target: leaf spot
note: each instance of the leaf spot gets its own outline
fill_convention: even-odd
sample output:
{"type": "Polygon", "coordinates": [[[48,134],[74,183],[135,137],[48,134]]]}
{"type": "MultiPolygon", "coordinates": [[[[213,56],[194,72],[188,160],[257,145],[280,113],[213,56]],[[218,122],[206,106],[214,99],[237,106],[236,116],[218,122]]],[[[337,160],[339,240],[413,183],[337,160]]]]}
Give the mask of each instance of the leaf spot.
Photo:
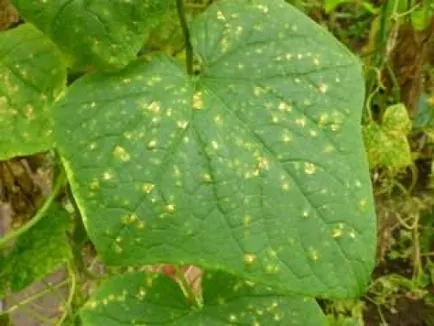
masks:
{"type": "Polygon", "coordinates": [[[212,179],[210,174],[206,173],[202,176],[202,177],[205,182],[207,183],[211,183],[212,179]]]}
{"type": "Polygon", "coordinates": [[[185,120],[179,120],[181,121],[177,121],[177,126],[182,129],[184,129],[188,126],[189,122],[185,120]]]}
{"type": "Polygon", "coordinates": [[[267,6],[263,5],[257,5],[256,7],[260,10],[265,14],[267,14],[269,10],[269,8],[267,6]]]}
{"type": "Polygon", "coordinates": [[[291,112],[292,110],[292,109],[291,105],[287,104],[287,103],[282,101],[282,102],[279,103],[278,108],[280,110],[284,112],[291,112]]]}
{"type": "Polygon", "coordinates": [[[319,255],[318,250],[317,252],[314,248],[310,247],[312,248],[309,248],[309,258],[314,261],[317,261],[319,259],[319,255]]]}
{"type": "Polygon", "coordinates": [[[318,136],[318,132],[315,130],[310,130],[309,133],[312,137],[314,137],[318,136]]]}
{"type": "Polygon", "coordinates": [[[113,154],[115,158],[124,162],[130,161],[131,157],[127,150],[124,148],[118,145],[118,147],[117,145],[113,151],[113,154]]]}
{"type": "Polygon", "coordinates": [[[138,216],[136,214],[132,214],[130,215],[125,216],[122,218],[122,222],[125,224],[132,224],[138,220],[138,216]]]}
{"type": "Polygon", "coordinates": [[[151,140],[150,142],[149,140],[148,146],[147,144],[148,149],[152,151],[156,149],[157,143],[157,141],[155,140],[151,140]]]}
{"type": "Polygon", "coordinates": [[[217,11],[217,19],[221,21],[225,21],[226,19],[222,11],[218,10],[220,11],[217,11]]]}
{"type": "Polygon", "coordinates": [[[328,90],[328,85],[323,83],[321,83],[320,85],[319,83],[318,89],[321,93],[325,94],[328,90]]]}
{"type": "Polygon", "coordinates": [[[343,227],[344,227],[342,223],[339,223],[337,227],[332,230],[332,237],[334,238],[338,238],[342,236],[343,232],[343,227]]]}
{"type": "Polygon", "coordinates": [[[171,214],[175,212],[175,205],[173,204],[168,204],[166,207],[166,211],[171,214]]]}
{"type": "Polygon", "coordinates": [[[193,100],[192,107],[195,109],[199,110],[203,109],[203,99],[202,101],[203,92],[199,91],[200,92],[196,92],[193,96],[193,100]]]}
{"type": "Polygon", "coordinates": [[[111,170],[107,170],[103,172],[103,179],[107,181],[112,180],[114,177],[114,172],[111,170]]]}
{"type": "Polygon", "coordinates": [[[306,117],[301,117],[303,118],[297,118],[295,121],[296,124],[302,127],[305,127],[307,121],[306,117]]]}
{"type": "Polygon", "coordinates": [[[250,215],[246,215],[245,217],[244,215],[243,222],[244,227],[248,227],[250,225],[252,218],[250,215]]]}
{"type": "Polygon", "coordinates": [[[305,162],[304,165],[304,170],[306,174],[311,175],[315,174],[316,170],[316,166],[312,163],[308,162],[305,162]]]}
{"type": "Polygon", "coordinates": [[[151,102],[151,103],[148,108],[149,110],[156,114],[159,112],[161,107],[159,103],[155,101],[151,102]]]}
{"type": "Polygon", "coordinates": [[[290,186],[288,182],[283,182],[281,186],[284,191],[288,191],[290,190],[290,186]]]}
{"type": "Polygon", "coordinates": [[[146,183],[142,185],[142,191],[144,191],[144,192],[149,194],[153,190],[155,185],[150,183],[146,183]]]}
{"type": "Polygon", "coordinates": [[[254,264],[256,262],[257,256],[253,254],[245,254],[243,258],[245,264],[250,265],[254,264]]]}

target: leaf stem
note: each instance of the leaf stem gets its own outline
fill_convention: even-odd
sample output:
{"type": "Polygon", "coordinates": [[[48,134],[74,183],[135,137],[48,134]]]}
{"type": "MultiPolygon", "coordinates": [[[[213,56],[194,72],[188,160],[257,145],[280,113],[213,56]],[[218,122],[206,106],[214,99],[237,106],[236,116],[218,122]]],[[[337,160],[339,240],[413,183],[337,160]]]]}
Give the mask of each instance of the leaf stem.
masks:
{"type": "Polygon", "coordinates": [[[180,21],[181,27],[182,28],[185,42],[186,56],[186,64],[187,72],[189,75],[193,75],[193,51],[192,46],[190,40],[190,35],[187,23],[186,18],[183,2],[183,0],[176,0],[177,2],[177,10],[180,21]]]}
{"type": "Polygon", "coordinates": [[[196,294],[195,294],[193,289],[192,286],[187,279],[181,266],[174,266],[175,268],[175,274],[181,288],[184,293],[190,302],[196,305],[197,309],[201,307],[201,305],[197,298],[196,294]]]}
{"type": "Polygon", "coordinates": [[[64,185],[66,178],[63,170],[59,175],[56,181],[53,189],[51,193],[42,206],[37,212],[35,216],[28,222],[19,228],[15,230],[9,232],[4,236],[0,240],[0,248],[2,248],[5,244],[14,239],[18,237],[27,231],[39,222],[44,216],[46,212],[53,202],[64,185]]]}
{"type": "Polygon", "coordinates": [[[63,305],[64,311],[61,317],[57,322],[56,325],[60,326],[64,324],[64,323],[67,318],[72,316],[72,304],[74,297],[75,294],[77,290],[76,288],[77,282],[75,271],[71,262],[70,261],[67,265],[68,272],[70,281],[70,285],[69,294],[67,300],[63,305]]]}

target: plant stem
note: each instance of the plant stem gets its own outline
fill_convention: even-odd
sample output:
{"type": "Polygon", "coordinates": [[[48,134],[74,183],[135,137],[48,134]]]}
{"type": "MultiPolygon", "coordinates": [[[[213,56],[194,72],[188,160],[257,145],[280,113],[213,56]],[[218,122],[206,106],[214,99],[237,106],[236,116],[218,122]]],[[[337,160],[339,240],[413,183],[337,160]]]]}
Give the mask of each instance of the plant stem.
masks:
{"type": "Polygon", "coordinates": [[[192,46],[190,40],[190,35],[187,23],[184,9],[183,0],[176,0],[177,2],[177,10],[180,21],[181,27],[182,28],[185,42],[186,56],[186,64],[187,72],[189,75],[193,75],[193,51],[192,46]]]}
{"type": "Polygon", "coordinates": [[[186,278],[183,270],[182,267],[178,266],[174,266],[175,268],[176,277],[182,289],[182,290],[187,297],[190,302],[196,305],[197,309],[201,307],[201,305],[197,298],[196,294],[195,294],[191,284],[189,282],[186,278]]]}
{"type": "Polygon", "coordinates": [[[67,267],[68,269],[69,278],[71,282],[70,285],[69,294],[66,302],[64,303],[63,308],[64,306],[64,311],[61,317],[57,322],[56,325],[59,326],[63,325],[65,321],[68,317],[71,317],[73,313],[72,310],[72,303],[77,289],[76,288],[77,283],[75,271],[71,263],[68,263],[67,267]]]}
{"type": "Polygon", "coordinates": [[[68,279],[56,284],[51,288],[45,289],[29,297],[22,301],[21,301],[10,307],[9,306],[7,310],[0,312],[0,316],[6,315],[11,313],[20,308],[50,293],[52,293],[52,290],[55,289],[60,288],[68,284],[71,281],[68,279]]]}
{"type": "Polygon", "coordinates": [[[37,212],[35,216],[28,222],[19,228],[15,230],[9,232],[4,236],[0,240],[0,248],[2,248],[5,244],[14,239],[18,237],[27,231],[39,222],[44,216],[46,212],[53,202],[64,185],[66,178],[64,172],[61,172],[58,177],[56,181],[53,189],[51,193],[42,206],[37,212]]]}

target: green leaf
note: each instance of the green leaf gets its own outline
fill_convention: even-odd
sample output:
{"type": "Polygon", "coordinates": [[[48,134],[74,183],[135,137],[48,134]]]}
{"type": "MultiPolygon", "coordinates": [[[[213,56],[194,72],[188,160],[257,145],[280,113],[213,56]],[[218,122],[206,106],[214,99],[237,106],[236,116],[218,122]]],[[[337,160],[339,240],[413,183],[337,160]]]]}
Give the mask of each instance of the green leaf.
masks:
{"type": "Polygon", "coordinates": [[[412,26],[418,31],[423,31],[428,28],[432,19],[434,15],[434,3],[431,1],[422,1],[415,10],[412,10],[410,15],[412,26]]]}
{"type": "Polygon", "coordinates": [[[85,306],[81,311],[81,316],[84,326],[101,325],[113,326],[118,325],[176,325],[183,326],[196,325],[216,326],[225,325],[307,325],[312,326],[327,325],[326,320],[320,309],[314,300],[276,294],[270,290],[219,272],[214,274],[207,274],[203,282],[204,304],[202,309],[190,307],[177,284],[172,280],[166,277],[140,273],[129,274],[113,277],[100,286],[85,306]]]}
{"type": "Polygon", "coordinates": [[[157,23],[160,18],[174,2],[166,0],[147,0],[133,1],[117,0],[103,1],[95,0],[85,1],[63,0],[12,0],[11,2],[16,6],[20,13],[27,21],[31,22],[50,37],[62,50],[69,55],[73,65],[77,67],[84,67],[88,65],[93,65],[99,68],[116,68],[123,67],[136,57],[137,53],[143,45],[150,30],[157,23]]]}
{"type": "Polygon", "coordinates": [[[349,0],[324,0],[324,8],[326,13],[329,13],[336,9],[337,6],[343,3],[346,3],[351,1],[349,0]]]}
{"type": "Polygon", "coordinates": [[[47,150],[51,148],[53,144],[52,134],[51,107],[53,101],[66,86],[66,70],[60,54],[54,45],[37,30],[30,25],[26,24],[4,32],[0,32],[0,160],[5,160],[15,156],[28,155],[47,150]]]}
{"type": "Polygon", "coordinates": [[[408,133],[411,131],[411,122],[404,104],[397,104],[388,107],[385,111],[381,125],[375,122],[371,122],[366,125],[363,130],[364,138],[365,143],[371,168],[387,167],[393,169],[399,169],[407,166],[412,163],[411,150],[407,138],[408,133]]]}
{"type": "Polygon", "coordinates": [[[302,294],[344,297],[360,294],[368,280],[374,260],[375,244],[375,220],[368,169],[363,147],[360,127],[363,87],[360,65],[352,55],[318,25],[283,1],[220,1],[194,20],[191,31],[193,46],[202,63],[199,76],[190,77],[166,56],[155,56],[148,62],[140,60],[117,74],[93,74],[76,82],[57,106],[55,112],[57,143],[89,234],[98,251],[108,264],[137,265],[160,263],[188,263],[212,269],[222,269],[246,278],[302,294]]]}
{"type": "Polygon", "coordinates": [[[0,275],[7,278],[8,286],[13,292],[17,292],[23,289],[35,281],[40,279],[59,268],[63,264],[72,257],[70,247],[67,239],[66,232],[70,226],[70,219],[68,213],[60,206],[56,205],[52,205],[46,215],[38,223],[17,239],[11,251],[7,253],[4,259],[4,263],[0,265],[0,275]]]}

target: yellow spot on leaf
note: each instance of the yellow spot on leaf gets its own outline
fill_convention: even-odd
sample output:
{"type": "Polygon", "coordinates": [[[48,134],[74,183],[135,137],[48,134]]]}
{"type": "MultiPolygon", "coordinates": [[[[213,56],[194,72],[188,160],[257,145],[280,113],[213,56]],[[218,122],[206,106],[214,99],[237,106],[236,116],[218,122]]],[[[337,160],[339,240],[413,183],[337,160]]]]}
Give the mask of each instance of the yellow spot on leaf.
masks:
{"type": "Polygon", "coordinates": [[[145,229],[146,224],[144,223],[146,222],[140,221],[139,221],[137,225],[137,228],[141,230],[145,229]]]}
{"type": "Polygon", "coordinates": [[[304,117],[300,118],[297,118],[295,121],[296,124],[302,127],[304,127],[306,125],[307,119],[304,117]]]}
{"type": "Polygon", "coordinates": [[[146,192],[144,193],[149,193],[153,190],[155,185],[150,183],[146,183],[142,185],[142,191],[146,192]]]}
{"type": "Polygon", "coordinates": [[[265,14],[267,14],[269,9],[267,6],[263,5],[257,5],[257,8],[263,12],[265,14]]]}
{"type": "Polygon", "coordinates": [[[358,205],[360,210],[362,210],[362,211],[366,209],[367,207],[368,202],[366,198],[364,198],[360,200],[358,205]]]}
{"type": "Polygon", "coordinates": [[[292,107],[288,104],[285,102],[280,102],[278,106],[279,110],[283,111],[284,112],[290,112],[292,111],[292,107]]]}
{"type": "Polygon", "coordinates": [[[217,11],[217,19],[221,21],[225,21],[226,19],[222,11],[218,10],[220,11],[217,11]]]}
{"type": "Polygon", "coordinates": [[[108,170],[104,172],[103,175],[103,179],[107,181],[112,180],[114,177],[114,172],[110,170],[108,170]]]}
{"type": "Polygon", "coordinates": [[[152,111],[152,112],[156,114],[160,111],[160,107],[161,108],[159,103],[155,101],[153,101],[148,107],[148,109],[152,111]]]}
{"type": "Polygon", "coordinates": [[[89,185],[89,187],[90,189],[96,191],[94,190],[98,190],[100,185],[98,179],[94,178],[96,179],[93,179],[89,185]]]}
{"type": "Polygon", "coordinates": [[[212,180],[211,175],[207,173],[202,176],[202,177],[205,182],[210,183],[212,180]]]}
{"type": "Polygon", "coordinates": [[[174,204],[170,204],[166,206],[166,211],[169,213],[174,213],[175,211],[175,206],[174,204]]]}
{"type": "Polygon", "coordinates": [[[250,265],[254,263],[255,263],[255,262],[257,258],[257,256],[253,254],[245,254],[243,258],[244,263],[248,265],[250,265]]]}
{"type": "Polygon", "coordinates": [[[311,248],[309,250],[309,256],[311,260],[316,261],[319,259],[319,255],[317,251],[315,249],[311,248]]]}
{"type": "Polygon", "coordinates": [[[237,317],[235,314],[230,314],[229,317],[229,321],[232,322],[236,322],[238,318],[237,317]]]}
{"type": "Polygon", "coordinates": [[[122,218],[122,222],[125,224],[131,224],[137,221],[138,220],[138,216],[136,214],[133,214],[125,216],[122,218]]]}
{"type": "Polygon", "coordinates": [[[219,142],[217,142],[213,140],[211,143],[212,147],[216,150],[218,150],[220,147],[218,143],[219,142]]]}
{"type": "Polygon", "coordinates": [[[319,121],[319,125],[322,126],[326,125],[328,121],[329,117],[328,114],[322,114],[320,117],[319,121]]]}
{"type": "Polygon", "coordinates": [[[325,146],[323,150],[323,153],[329,153],[334,151],[334,147],[331,145],[329,144],[325,146]]]}
{"type": "Polygon", "coordinates": [[[184,120],[179,120],[181,121],[177,121],[177,126],[182,129],[185,129],[188,125],[189,124],[188,121],[184,120]]]}
{"type": "Polygon", "coordinates": [[[252,218],[250,215],[246,215],[247,216],[244,216],[243,220],[243,224],[246,228],[247,227],[250,225],[252,218]]]}
{"type": "Polygon", "coordinates": [[[193,95],[193,100],[192,107],[195,109],[199,110],[203,109],[203,99],[202,101],[203,92],[199,91],[193,95]]]}
{"type": "Polygon", "coordinates": [[[151,140],[150,142],[149,140],[148,146],[147,146],[149,150],[153,150],[155,149],[157,145],[157,141],[155,140],[151,140]]]}
{"type": "Polygon", "coordinates": [[[341,236],[342,236],[343,232],[343,224],[339,224],[336,228],[334,228],[332,232],[332,236],[333,238],[337,238],[341,236]]]}
{"type": "Polygon", "coordinates": [[[307,162],[305,162],[304,165],[304,169],[305,173],[309,175],[313,175],[316,171],[316,167],[313,163],[307,162]]]}
{"type": "Polygon", "coordinates": [[[321,93],[325,94],[329,88],[327,84],[320,84],[318,85],[318,89],[321,93]]]}
{"type": "Polygon", "coordinates": [[[213,118],[214,122],[218,125],[221,125],[223,122],[223,118],[219,115],[214,116],[214,120],[213,118]]]}
{"type": "Polygon", "coordinates": [[[113,152],[114,157],[124,162],[130,161],[131,157],[127,150],[124,148],[120,146],[116,146],[113,152]]]}
{"type": "Polygon", "coordinates": [[[282,182],[282,189],[285,191],[289,191],[290,189],[289,183],[288,182],[284,182],[283,184],[282,182]]]}
{"type": "Polygon", "coordinates": [[[267,91],[264,88],[256,86],[255,88],[254,86],[254,94],[255,96],[259,96],[265,93],[267,91]]]}

